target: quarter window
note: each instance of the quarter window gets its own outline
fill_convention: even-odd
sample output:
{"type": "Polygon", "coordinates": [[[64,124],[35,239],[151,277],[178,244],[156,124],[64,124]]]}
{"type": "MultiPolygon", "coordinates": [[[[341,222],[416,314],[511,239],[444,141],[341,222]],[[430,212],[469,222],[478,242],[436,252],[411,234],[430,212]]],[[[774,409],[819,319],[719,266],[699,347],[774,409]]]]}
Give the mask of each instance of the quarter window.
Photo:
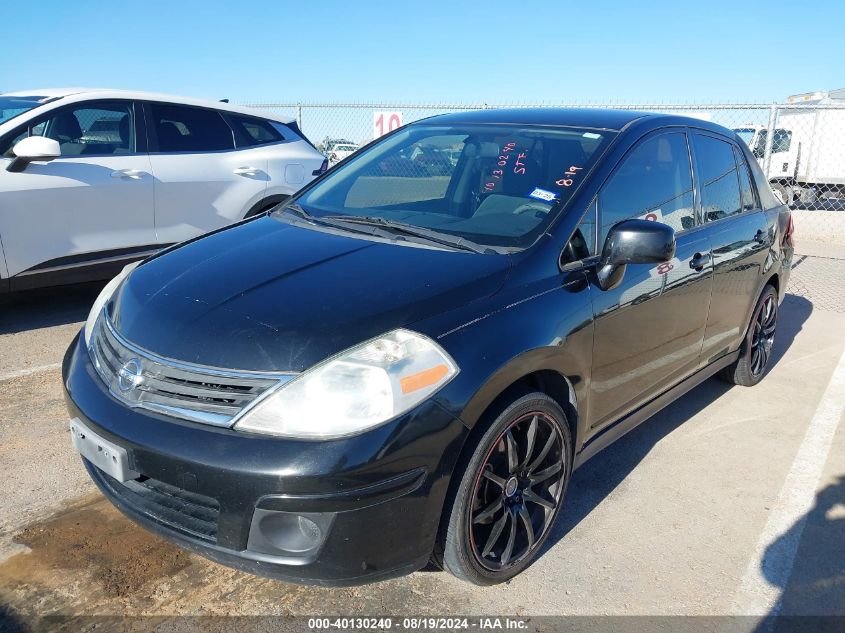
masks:
{"type": "Polygon", "coordinates": [[[207,109],[152,103],[149,108],[158,143],[158,152],[198,152],[228,150],[234,149],[234,141],[232,131],[219,112],[207,109]]]}
{"type": "Polygon", "coordinates": [[[228,114],[227,117],[235,133],[236,142],[238,147],[248,147],[270,143],[278,142],[284,140],[283,135],[266,120],[228,114]]]}
{"type": "Polygon", "coordinates": [[[757,205],[751,183],[749,170],[747,163],[738,148],[734,147],[735,156],[739,170],[739,177],[742,208],[743,211],[749,211],[755,209],[757,205]]]}
{"type": "Polygon", "coordinates": [[[701,173],[702,193],[702,205],[705,221],[713,221],[740,213],[742,209],[742,205],[736,166],[732,145],[727,142],[708,136],[696,134],[696,152],[701,173]]]}
{"type": "Polygon", "coordinates": [[[679,231],[691,228],[695,225],[692,180],[686,135],[680,131],[658,135],[643,142],[628,155],[614,173],[599,195],[600,231],[600,248],[612,226],[626,219],[640,218],[664,223],[679,231]]]}

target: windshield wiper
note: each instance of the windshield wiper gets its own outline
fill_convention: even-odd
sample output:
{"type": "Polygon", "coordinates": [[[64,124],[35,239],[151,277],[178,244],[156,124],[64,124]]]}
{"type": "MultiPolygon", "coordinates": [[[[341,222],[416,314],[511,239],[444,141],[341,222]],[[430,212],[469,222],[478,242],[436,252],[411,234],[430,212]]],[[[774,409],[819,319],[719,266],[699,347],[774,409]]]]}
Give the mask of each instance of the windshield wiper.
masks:
{"type": "Polygon", "coordinates": [[[367,235],[376,235],[386,238],[390,237],[391,233],[382,229],[374,224],[367,224],[369,230],[361,226],[355,226],[355,223],[351,223],[345,222],[337,218],[325,216],[315,216],[311,214],[294,201],[278,211],[284,212],[287,211],[292,215],[310,224],[338,228],[348,232],[367,235]]]}
{"type": "Polygon", "coordinates": [[[314,217],[297,203],[295,202],[290,202],[283,207],[278,211],[286,211],[291,213],[302,218],[310,221],[314,219],[314,217]]]}
{"type": "Polygon", "coordinates": [[[324,216],[318,219],[353,224],[360,224],[378,227],[390,231],[420,238],[431,242],[450,247],[477,253],[489,253],[490,249],[465,238],[410,224],[374,216],[332,215],[334,216],[324,216]]]}

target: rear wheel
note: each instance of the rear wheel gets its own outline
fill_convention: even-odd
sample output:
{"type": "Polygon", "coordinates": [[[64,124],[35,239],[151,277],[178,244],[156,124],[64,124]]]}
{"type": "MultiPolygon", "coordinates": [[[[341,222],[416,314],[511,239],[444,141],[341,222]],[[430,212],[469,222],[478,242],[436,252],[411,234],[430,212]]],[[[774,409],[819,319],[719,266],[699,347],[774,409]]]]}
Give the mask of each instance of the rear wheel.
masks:
{"type": "Polygon", "coordinates": [[[536,559],[559,513],[571,472],[571,438],[565,414],[554,400],[541,393],[531,393],[516,400],[498,415],[479,441],[463,471],[455,475],[461,478],[451,498],[448,520],[441,538],[443,567],[459,578],[480,585],[489,585],[506,581],[521,572],[536,559]]]}
{"type": "Polygon", "coordinates": [[[803,186],[799,188],[798,195],[798,200],[802,206],[806,207],[815,205],[819,199],[818,193],[816,188],[807,186],[803,186]]]}
{"type": "Polygon", "coordinates": [[[727,381],[737,385],[746,386],[753,386],[761,380],[769,364],[777,324],[778,310],[777,292],[771,285],[767,285],[764,289],[753,313],[746,337],[740,350],[740,356],[736,362],[721,371],[720,376],[727,381]]]}
{"type": "Polygon", "coordinates": [[[780,183],[775,182],[771,183],[771,187],[777,198],[784,204],[791,206],[794,201],[794,193],[791,187],[785,185],[780,183]]]}

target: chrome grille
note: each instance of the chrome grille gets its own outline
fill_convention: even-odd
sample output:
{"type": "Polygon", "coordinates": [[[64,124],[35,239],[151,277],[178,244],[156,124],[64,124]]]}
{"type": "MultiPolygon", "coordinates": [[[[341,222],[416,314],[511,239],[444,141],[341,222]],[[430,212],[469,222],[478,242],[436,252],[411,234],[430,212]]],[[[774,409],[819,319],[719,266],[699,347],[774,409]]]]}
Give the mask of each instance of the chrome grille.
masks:
{"type": "Polygon", "coordinates": [[[94,329],[90,343],[89,352],[98,373],[115,397],[131,406],[144,408],[180,418],[220,426],[229,426],[235,416],[257,399],[265,391],[293,378],[294,374],[241,371],[191,364],[162,357],[129,342],[116,331],[105,308],[94,329]]]}

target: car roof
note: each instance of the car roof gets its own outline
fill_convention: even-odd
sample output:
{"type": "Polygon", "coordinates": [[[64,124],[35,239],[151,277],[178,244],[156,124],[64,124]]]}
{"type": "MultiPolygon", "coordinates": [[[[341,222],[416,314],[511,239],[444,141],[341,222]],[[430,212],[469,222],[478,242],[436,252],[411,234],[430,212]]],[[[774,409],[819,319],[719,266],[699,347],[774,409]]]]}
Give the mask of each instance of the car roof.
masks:
{"type": "Polygon", "coordinates": [[[623,109],[583,108],[536,108],[517,108],[470,110],[434,116],[420,122],[427,124],[502,124],[575,127],[619,131],[635,121],[647,120],[655,125],[686,125],[705,128],[725,133],[725,128],[701,119],[679,115],[623,109]]]}
{"type": "Polygon", "coordinates": [[[54,100],[65,99],[69,102],[73,102],[89,98],[108,99],[130,99],[160,101],[169,103],[209,107],[230,112],[262,117],[285,123],[291,123],[294,119],[258,109],[226,103],[219,101],[151,92],[110,89],[73,87],[69,88],[46,88],[0,93],[1,96],[22,97],[46,97],[54,100]]]}

